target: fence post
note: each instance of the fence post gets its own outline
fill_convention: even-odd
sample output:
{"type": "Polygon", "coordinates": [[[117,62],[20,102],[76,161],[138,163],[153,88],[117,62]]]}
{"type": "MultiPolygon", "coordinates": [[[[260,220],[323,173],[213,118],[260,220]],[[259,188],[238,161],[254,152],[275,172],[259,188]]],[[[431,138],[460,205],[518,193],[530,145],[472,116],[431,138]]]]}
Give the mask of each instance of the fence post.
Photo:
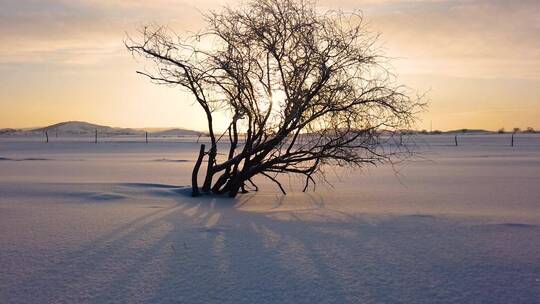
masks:
{"type": "Polygon", "coordinates": [[[98,142],[98,132],[96,128],[95,133],[95,144],[99,143],[98,142]]]}
{"type": "Polygon", "coordinates": [[[147,145],[148,143],[148,132],[145,132],[145,139],[147,145]]]}
{"type": "Polygon", "coordinates": [[[514,144],[514,133],[512,133],[511,140],[511,145],[513,148],[514,144]]]}
{"type": "Polygon", "coordinates": [[[457,135],[456,134],[454,139],[455,141],[455,146],[459,146],[458,145],[457,135]]]}

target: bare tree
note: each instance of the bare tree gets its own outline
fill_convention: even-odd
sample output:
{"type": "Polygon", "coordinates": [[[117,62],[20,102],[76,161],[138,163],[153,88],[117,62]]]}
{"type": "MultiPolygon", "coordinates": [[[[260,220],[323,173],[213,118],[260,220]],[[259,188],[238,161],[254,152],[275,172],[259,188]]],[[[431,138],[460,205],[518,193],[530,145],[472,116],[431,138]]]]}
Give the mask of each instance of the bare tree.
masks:
{"type": "Polygon", "coordinates": [[[360,14],[337,12],[319,13],[312,2],[292,0],[254,0],[241,8],[225,8],[220,12],[212,12],[205,16],[208,26],[200,33],[183,38],[160,26],[146,26],[138,39],[127,37],[126,46],[132,53],[147,59],[153,63],[153,69],[139,72],[156,83],[182,87],[191,93],[206,115],[210,145],[208,150],[202,147],[194,172],[193,195],[199,195],[196,179],[202,157],[206,159],[206,172],[201,191],[205,193],[227,194],[233,197],[249,188],[258,189],[252,178],[258,174],[275,182],[284,194],[284,189],[277,178],[278,174],[298,174],[305,178],[304,192],[310,184],[315,185],[315,173],[321,173],[327,164],[357,167],[389,161],[407,148],[393,141],[393,135],[409,127],[423,104],[405,95],[405,87],[393,85],[393,77],[383,65],[384,59],[375,48],[376,36],[366,31],[360,14]],[[223,111],[230,119],[228,127],[222,134],[216,133],[213,117],[217,111],[223,111]],[[227,141],[225,158],[217,158],[219,141],[227,141]]]}

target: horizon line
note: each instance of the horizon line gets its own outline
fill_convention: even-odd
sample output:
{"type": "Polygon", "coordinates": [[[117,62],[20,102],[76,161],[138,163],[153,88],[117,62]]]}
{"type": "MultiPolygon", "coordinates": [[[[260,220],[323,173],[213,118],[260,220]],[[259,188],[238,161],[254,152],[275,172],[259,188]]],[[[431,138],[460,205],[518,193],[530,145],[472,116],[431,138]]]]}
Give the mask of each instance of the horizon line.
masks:
{"type": "MultiPolygon", "coordinates": [[[[46,125],[39,126],[19,127],[0,127],[0,130],[4,129],[27,130],[37,129],[49,127],[58,124],[72,122],[76,122],[92,124],[97,125],[102,127],[106,127],[138,130],[159,129],[163,130],[180,129],[201,132],[207,132],[207,130],[193,129],[180,126],[156,127],[148,127],[150,126],[142,127],[136,127],[116,126],[107,124],[103,124],[91,122],[80,120],[68,120],[46,125]]],[[[428,133],[439,132],[461,131],[463,130],[476,131],[499,132],[502,128],[505,132],[512,131],[515,127],[510,128],[502,127],[496,130],[480,128],[466,128],[444,129],[440,129],[428,130],[424,128],[401,129],[404,130],[408,130],[422,132],[424,131],[428,133]]],[[[519,127],[521,131],[524,131],[528,128],[533,128],[533,131],[537,129],[533,127],[528,126],[524,128],[519,127]]],[[[215,130],[218,132],[223,132],[226,130],[215,130]]]]}

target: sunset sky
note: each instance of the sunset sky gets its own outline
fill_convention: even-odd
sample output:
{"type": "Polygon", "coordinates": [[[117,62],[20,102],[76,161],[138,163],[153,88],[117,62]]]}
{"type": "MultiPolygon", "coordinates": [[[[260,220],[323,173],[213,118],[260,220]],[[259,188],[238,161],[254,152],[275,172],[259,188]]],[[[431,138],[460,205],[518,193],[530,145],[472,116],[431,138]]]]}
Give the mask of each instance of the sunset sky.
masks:
{"type": "MultiPolygon", "coordinates": [[[[134,72],[145,64],[133,58],[123,46],[123,38],[145,24],[154,23],[166,25],[180,32],[202,28],[201,12],[228,4],[237,5],[239,1],[113,0],[0,0],[0,128],[42,126],[66,120],[80,120],[120,127],[181,127],[204,130],[205,122],[190,96],[176,89],[156,86],[134,72]]],[[[426,93],[431,106],[417,126],[428,130],[432,121],[433,129],[482,128],[495,130],[500,128],[529,127],[540,129],[540,20],[540,0],[513,1],[505,0],[430,0],[320,0],[318,5],[323,9],[362,10],[370,30],[381,34],[380,42],[387,56],[395,58],[393,65],[401,82],[421,93],[426,93]]]]}

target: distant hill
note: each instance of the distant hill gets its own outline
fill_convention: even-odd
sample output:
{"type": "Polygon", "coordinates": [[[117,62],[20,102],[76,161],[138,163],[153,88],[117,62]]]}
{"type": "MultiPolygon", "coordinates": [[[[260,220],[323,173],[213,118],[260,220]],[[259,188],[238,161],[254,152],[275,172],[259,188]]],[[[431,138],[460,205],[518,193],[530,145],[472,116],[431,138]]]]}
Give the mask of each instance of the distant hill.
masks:
{"type": "Polygon", "coordinates": [[[111,127],[80,121],[67,121],[43,127],[26,129],[14,129],[10,128],[0,129],[0,136],[42,136],[43,132],[48,132],[49,136],[93,136],[97,129],[99,136],[143,136],[148,131],[150,136],[155,137],[171,137],[194,136],[202,136],[206,134],[203,132],[179,128],[173,128],[169,129],[163,128],[148,129],[122,128],[111,127]]]}
{"type": "Polygon", "coordinates": [[[23,131],[22,129],[5,128],[1,129],[0,130],[0,135],[9,135],[16,134],[23,131]]]}
{"type": "Polygon", "coordinates": [[[48,126],[31,130],[28,132],[35,133],[42,133],[46,131],[50,133],[55,133],[67,135],[86,135],[93,134],[97,130],[99,134],[104,135],[140,135],[144,134],[144,131],[137,130],[128,128],[117,128],[106,126],[99,125],[86,122],[78,121],[70,121],[66,122],[63,122],[48,126]]]}
{"type": "Polygon", "coordinates": [[[205,133],[197,131],[185,129],[178,128],[175,128],[171,129],[161,131],[153,132],[152,131],[151,135],[157,137],[172,137],[191,136],[201,136],[205,134],[205,133]]]}
{"type": "Polygon", "coordinates": [[[457,130],[453,130],[442,132],[444,134],[492,134],[497,132],[481,129],[459,129],[457,130]]]}

